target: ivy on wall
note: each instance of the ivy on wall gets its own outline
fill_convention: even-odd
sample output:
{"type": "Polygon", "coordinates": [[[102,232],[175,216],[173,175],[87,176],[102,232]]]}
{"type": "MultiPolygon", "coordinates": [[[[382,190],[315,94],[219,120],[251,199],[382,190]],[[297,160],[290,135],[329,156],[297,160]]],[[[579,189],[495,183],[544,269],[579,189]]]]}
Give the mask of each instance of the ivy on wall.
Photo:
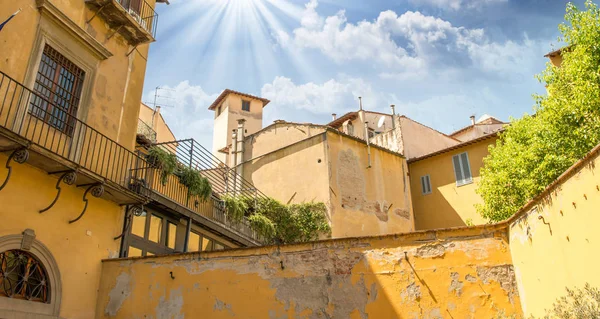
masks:
{"type": "Polygon", "coordinates": [[[327,218],[327,209],[325,204],[312,202],[308,203],[285,205],[271,198],[253,198],[242,196],[225,196],[223,197],[228,217],[238,222],[247,217],[251,227],[261,235],[267,243],[285,244],[292,243],[305,242],[318,239],[320,235],[329,235],[330,231],[330,227],[327,218]]]}

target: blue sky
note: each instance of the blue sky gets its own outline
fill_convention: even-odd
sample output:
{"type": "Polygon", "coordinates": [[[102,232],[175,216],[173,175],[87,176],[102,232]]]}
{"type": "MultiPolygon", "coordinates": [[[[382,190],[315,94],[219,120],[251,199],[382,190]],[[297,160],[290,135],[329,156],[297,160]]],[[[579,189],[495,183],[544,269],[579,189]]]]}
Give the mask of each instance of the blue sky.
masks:
{"type": "Polygon", "coordinates": [[[357,109],[357,97],[362,96],[366,110],[389,112],[389,104],[396,104],[396,111],[448,134],[469,124],[469,115],[491,114],[505,121],[531,111],[533,104],[532,93],[544,93],[544,87],[533,77],[545,67],[546,60],[543,55],[557,47],[558,24],[562,22],[567,1],[556,0],[235,0],[171,0],[171,5],[158,5],[159,19],[157,41],[151,45],[143,101],[153,102],[155,87],[160,86],[158,104],[163,105],[162,112],[178,139],[192,137],[211,149],[213,112],[206,109],[223,89],[227,88],[262,96],[272,101],[264,110],[263,126],[277,119],[299,122],[328,123],[332,113],[340,114],[357,109]]]}

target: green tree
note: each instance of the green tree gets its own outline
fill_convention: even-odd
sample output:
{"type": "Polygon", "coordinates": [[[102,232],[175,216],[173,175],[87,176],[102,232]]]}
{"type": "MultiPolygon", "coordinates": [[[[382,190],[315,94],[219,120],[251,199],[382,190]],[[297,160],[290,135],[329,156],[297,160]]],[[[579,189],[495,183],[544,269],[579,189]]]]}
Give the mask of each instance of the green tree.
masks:
{"type": "Polygon", "coordinates": [[[537,195],[562,173],[600,142],[600,11],[595,4],[588,0],[585,4],[586,10],[580,11],[570,2],[566,8],[565,23],[559,25],[560,36],[559,41],[566,44],[562,52],[562,63],[559,68],[548,62],[546,69],[536,77],[539,81],[546,84],[549,94],[534,96],[536,104],[534,108],[535,115],[511,120],[511,124],[500,137],[496,146],[490,148],[490,154],[484,161],[485,165],[481,172],[481,181],[477,190],[484,200],[484,204],[478,206],[478,213],[492,221],[501,221],[511,216],[530,199],[537,195]]]}

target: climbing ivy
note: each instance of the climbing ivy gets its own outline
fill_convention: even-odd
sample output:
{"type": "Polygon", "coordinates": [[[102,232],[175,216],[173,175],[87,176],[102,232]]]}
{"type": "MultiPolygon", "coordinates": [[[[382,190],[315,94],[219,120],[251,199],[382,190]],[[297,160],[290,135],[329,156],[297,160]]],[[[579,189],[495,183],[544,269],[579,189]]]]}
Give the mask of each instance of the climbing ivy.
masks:
{"type": "Polygon", "coordinates": [[[241,196],[226,196],[222,198],[224,200],[227,214],[233,221],[239,221],[247,217],[251,227],[256,231],[269,243],[285,244],[290,243],[305,242],[318,239],[321,234],[328,235],[330,232],[330,228],[327,218],[327,209],[325,204],[312,202],[306,203],[286,205],[279,202],[271,198],[262,197],[257,199],[241,196]]]}

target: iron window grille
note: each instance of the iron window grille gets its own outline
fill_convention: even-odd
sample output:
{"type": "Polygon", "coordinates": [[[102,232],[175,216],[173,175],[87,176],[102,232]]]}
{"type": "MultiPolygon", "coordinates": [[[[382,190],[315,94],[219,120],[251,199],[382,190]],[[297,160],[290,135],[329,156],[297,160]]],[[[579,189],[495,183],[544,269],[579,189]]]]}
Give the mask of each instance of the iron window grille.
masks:
{"type": "Polygon", "coordinates": [[[45,45],[39,67],[34,86],[34,91],[41,96],[34,95],[31,101],[30,110],[30,114],[69,136],[73,135],[78,108],[84,80],[85,76],[85,72],[57,51],[48,45],[45,45]]]}
{"type": "Polygon", "coordinates": [[[0,253],[0,296],[18,299],[22,299],[39,302],[46,303],[50,300],[47,272],[39,260],[32,255],[24,251],[18,250],[9,250],[4,252],[0,253]]]}

